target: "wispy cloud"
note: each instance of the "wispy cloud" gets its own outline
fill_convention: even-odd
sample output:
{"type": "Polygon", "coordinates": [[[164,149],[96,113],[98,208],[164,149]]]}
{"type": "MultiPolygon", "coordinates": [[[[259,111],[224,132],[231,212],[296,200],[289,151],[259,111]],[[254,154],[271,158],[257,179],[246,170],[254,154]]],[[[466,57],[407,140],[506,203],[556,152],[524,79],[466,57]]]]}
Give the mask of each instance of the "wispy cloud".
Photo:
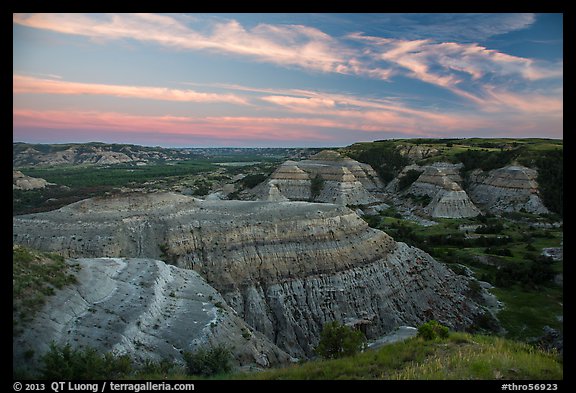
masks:
{"type": "Polygon", "coordinates": [[[403,39],[415,40],[432,37],[438,41],[459,41],[463,40],[472,41],[484,40],[492,37],[528,28],[536,22],[537,16],[531,13],[473,13],[439,14],[424,14],[411,13],[407,14],[374,14],[366,22],[372,29],[386,35],[395,36],[401,35],[403,39]]]}
{"type": "MultiPolygon", "coordinates": [[[[376,37],[358,33],[351,33],[342,38],[335,38],[316,28],[302,25],[281,25],[259,24],[249,29],[234,20],[213,22],[207,32],[200,32],[171,16],[143,14],[87,15],[65,14],[14,14],[13,19],[14,23],[40,29],[45,29],[67,34],[82,35],[97,39],[129,39],[158,44],[184,50],[205,50],[250,57],[256,60],[285,66],[296,66],[315,71],[357,75],[384,80],[389,79],[399,70],[405,70],[404,74],[420,80],[446,88],[462,96],[470,94],[455,87],[461,80],[461,72],[476,80],[486,75],[506,76],[516,75],[528,80],[562,77],[562,64],[549,64],[509,55],[472,43],[439,42],[428,39],[411,40],[376,37]],[[346,41],[362,42],[366,47],[349,46],[346,41]],[[431,71],[432,67],[440,67],[441,72],[431,71]]],[[[469,24],[487,33],[498,34],[523,28],[534,22],[534,14],[525,14],[477,15],[445,16],[458,19],[461,30],[463,21],[471,19],[485,21],[479,25],[469,24]]],[[[446,29],[451,24],[443,22],[440,26],[446,29]]]]}
{"type": "Polygon", "coordinates": [[[172,101],[204,103],[220,103],[247,104],[247,100],[235,94],[220,94],[199,92],[191,90],[187,90],[158,87],[115,85],[75,82],[71,82],[60,80],[44,79],[20,75],[13,75],[13,94],[20,94],[26,93],[39,94],[80,95],[84,94],[93,95],[106,95],[120,97],[172,101]]]}
{"type": "Polygon", "coordinates": [[[171,16],[142,14],[120,14],[105,16],[66,14],[14,14],[13,19],[14,23],[34,28],[55,31],[61,33],[85,36],[100,40],[131,39],[186,50],[204,50],[250,57],[259,61],[286,66],[295,66],[314,71],[364,75],[384,79],[390,76],[390,70],[367,67],[354,60],[355,50],[316,28],[302,25],[281,25],[259,24],[248,30],[237,21],[213,22],[210,31],[201,33],[187,26],[171,16]]]}
{"type": "Polygon", "coordinates": [[[448,90],[453,93],[477,104],[484,105],[486,98],[491,96],[486,87],[491,86],[483,79],[496,80],[507,80],[508,84],[513,81],[526,83],[546,79],[553,79],[560,80],[563,76],[563,64],[538,62],[534,60],[510,55],[475,44],[466,44],[451,42],[438,43],[428,39],[422,40],[404,40],[367,36],[360,33],[352,33],[347,36],[348,39],[364,42],[370,49],[364,52],[376,62],[381,62],[407,76],[448,90]]]}

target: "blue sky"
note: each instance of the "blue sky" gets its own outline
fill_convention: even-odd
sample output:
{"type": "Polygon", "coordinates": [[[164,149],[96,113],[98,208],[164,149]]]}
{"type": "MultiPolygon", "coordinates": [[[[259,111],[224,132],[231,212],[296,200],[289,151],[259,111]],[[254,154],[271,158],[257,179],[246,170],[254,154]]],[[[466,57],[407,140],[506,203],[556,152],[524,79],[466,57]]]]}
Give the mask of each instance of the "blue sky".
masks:
{"type": "Polygon", "coordinates": [[[54,143],[95,141],[167,146],[343,146],[354,142],[393,138],[434,137],[536,137],[563,138],[563,14],[17,14],[13,18],[13,136],[15,141],[54,143]]]}

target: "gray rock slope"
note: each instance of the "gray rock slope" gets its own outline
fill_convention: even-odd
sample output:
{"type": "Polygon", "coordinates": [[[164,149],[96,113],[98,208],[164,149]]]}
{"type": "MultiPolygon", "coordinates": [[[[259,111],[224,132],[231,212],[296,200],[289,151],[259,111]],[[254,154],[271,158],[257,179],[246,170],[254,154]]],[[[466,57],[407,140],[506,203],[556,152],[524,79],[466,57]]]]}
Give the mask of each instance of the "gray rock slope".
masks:
{"type": "Polygon", "coordinates": [[[460,165],[440,162],[430,165],[423,166],[415,165],[410,165],[404,168],[397,178],[392,181],[387,185],[386,190],[397,198],[407,194],[419,196],[425,195],[430,197],[431,201],[422,211],[431,217],[438,218],[459,218],[474,217],[480,214],[480,210],[476,207],[467,194],[460,186],[462,179],[459,173],[460,165]],[[409,170],[416,170],[422,173],[411,186],[406,190],[399,194],[398,187],[399,179],[406,175],[409,170]]]}
{"type": "Polygon", "coordinates": [[[379,201],[371,192],[380,190],[383,186],[376,172],[367,164],[360,163],[347,157],[342,156],[336,151],[324,150],[307,160],[297,161],[285,161],[266,181],[254,188],[253,193],[261,200],[278,201],[287,200],[323,202],[350,205],[371,204],[379,201]],[[322,186],[317,195],[313,196],[311,192],[312,182],[318,175],[322,180],[322,186]]]}
{"type": "Polygon", "coordinates": [[[474,202],[488,211],[495,213],[518,211],[523,209],[530,213],[541,214],[549,212],[540,198],[537,181],[536,181],[538,174],[536,170],[522,166],[514,165],[504,167],[487,172],[479,170],[474,171],[470,177],[469,195],[474,202]]]}
{"type": "Polygon", "coordinates": [[[199,347],[222,344],[231,349],[238,365],[257,365],[264,367],[288,362],[291,358],[258,332],[254,332],[226,303],[219,293],[209,285],[194,271],[175,267],[153,259],[96,258],[71,260],[79,265],[78,283],[58,291],[24,332],[13,341],[14,367],[21,369],[34,369],[35,363],[28,360],[24,353],[32,348],[37,359],[48,350],[51,342],[61,345],[70,344],[75,347],[91,347],[121,355],[127,354],[136,361],[169,359],[183,364],[182,354],[185,350],[192,352],[199,347]]]}
{"type": "Polygon", "coordinates": [[[13,242],[42,250],[63,252],[72,257],[136,257],[159,258],[181,267],[196,270],[211,285],[217,289],[242,319],[292,356],[299,357],[311,356],[324,322],[336,320],[361,327],[370,338],[376,338],[402,325],[415,326],[431,318],[437,319],[453,328],[459,329],[469,326],[482,309],[465,295],[468,289],[468,278],[455,274],[423,251],[395,241],[385,233],[371,228],[351,210],[341,205],[295,202],[231,201],[203,201],[180,195],[164,194],[137,194],[80,201],[56,211],[13,217],[13,242]]]}
{"type": "Polygon", "coordinates": [[[44,188],[51,185],[56,185],[48,182],[44,179],[40,178],[36,178],[24,175],[21,171],[13,170],[13,190],[29,190],[41,188],[44,188]]]}

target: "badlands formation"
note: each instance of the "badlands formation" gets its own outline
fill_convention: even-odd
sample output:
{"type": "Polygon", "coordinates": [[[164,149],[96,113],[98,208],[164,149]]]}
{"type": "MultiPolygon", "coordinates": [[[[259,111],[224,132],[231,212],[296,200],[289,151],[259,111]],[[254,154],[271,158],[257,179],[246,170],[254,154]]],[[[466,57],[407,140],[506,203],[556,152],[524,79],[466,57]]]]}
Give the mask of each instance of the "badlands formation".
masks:
{"type": "MultiPolygon", "coordinates": [[[[412,206],[408,195],[429,197],[430,203],[420,209],[426,216],[452,218],[474,217],[484,211],[499,213],[523,209],[535,213],[547,212],[538,195],[537,171],[515,165],[487,172],[476,170],[470,174],[465,192],[459,164],[441,163],[408,166],[385,188],[372,168],[332,151],[323,151],[307,160],[284,162],[267,180],[251,190],[258,201],[203,200],[172,193],[131,193],[83,200],[54,211],[13,217],[13,242],[40,250],[58,252],[81,266],[77,284],[58,292],[25,332],[14,340],[15,364],[24,365],[25,351],[32,347],[44,352],[51,341],[93,346],[141,360],[167,358],[180,360],[183,351],[193,351],[200,346],[223,344],[231,348],[237,365],[267,367],[313,356],[324,323],[336,320],[361,329],[373,341],[403,326],[416,326],[432,318],[454,329],[465,329],[487,311],[468,296],[470,278],[456,274],[421,250],[396,241],[383,232],[369,227],[348,205],[362,205],[364,209],[381,208],[383,192],[394,201],[412,206]],[[406,190],[399,190],[399,179],[411,170],[422,172],[406,190]]],[[[14,187],[45,186],[28,177],[14,172],[14,187]]],[[[408,153],[419,156],[432,153],[416,150],[408,153]]]]}
{"type": "Polygon", "coordinates": [[[462,188],[463,180],[460,174],[461,164],[452,164],[444,162],[438,162],[433,164],[421,166],[413,164],[405,167],[399,175],[386,186],[387,195],[399,204],[409,195],[421,196],[425,195],[431,198],[430,203],[421,211],[425,214],[435,218],[459,218],[474,217],[484,212],[499,214],[509,212],[525,210],[530,213],[541,214],[549,212],[540,199],[537,181],[537,170],[517,165],[512,165],[486,172],[478,169],[471,172],[468,179],[466,190],[462,188]],[[406,175],[411,169],[421,172],[420,176],[404,191],[398,190],[399,179],[406,175]]]}
{"type": "Polygon", "coordinates": [[[221,295],[194,271],[175,267],[156,260],[133,258],[83,258],[70,261],[80,267],[77,276],[78,284],[64,288],[48,299],[48,303],[21,335],[13,340],[14,367],[23,370],[34,370],[37,357],[29,358],[24,354],[31,349],[36,353],[48,352],[51,341],[63,346],[69,343],[74,346],[100,348],[119,354],[127,354],[135,361],[171,359],[180,359],[183,351],[192,351],[202,346],[226,344],[231,349],[238,366],[255,364],[262,367],[284,364],[291,358],[262,335],[251,328],[226,304],[221,295]]]}
{"type": "Polygon", "coordinates": [[[486,172],[478,170],[472,172],[470,176],[470,181],[469,194],[474,203],[488,211],[495,213],[518,211],[523,209],[530,213],[539,214],[549,213],[539,196],[538,185],[536,181],[537,175],[537,171],[523,166],[511,165],[505,167],[486,172]]]}
{"type": "Polygon", "coordinates": [[[260,200],[279,201],[291,200],[296,201],[308,201],[332,203],[347,205],[364,205],[378,202],[378,198],[373,197],[372,192],[381,190],[383,186],[377,174],[370,166],[341,155],[337,151],[324,150],[308,159],[300,161],[286,161],[272,174],[268,180],[254,188],[253,192],[260,200]],[[313,196],[313,181],[318,181],[318,192],[313,196]]]}
{"type": "Polygon", "coordinates": [[[393,195],[398,195],[398,184],[401,177],[405,176],[408,171],[413,170],[421,172],[420,176],[410,186],[403,194],[410,194],[418,196],[424,195],[431,198],[431,202],[424,208],[424,212],[428,215],[435,218],[458,218],[475,217],[481,213],[479,209],[475,206],[460,185],[462,181],[459,171],[462,165],[458,165],[441,162],[425,166],[412,165],[405,167],[396,179],[389,183],[387,190],[393,195]]]}
{"type": "Polygon", "coordinates": [[[71,258],[120,258],[86,260],[86,289],[70,294],[75,312],[62,311],[70,323],[50,329],[41,340],[62,339],[61,333],[77,322],[78,328],[70,330],[68,340],[80,340],[94,317],[82,311],[88,307],[117,310],[116,304],[124,305],[127,313],[123,322],[115,320],[109,341],[98,335],[98,325],[106,326],[106,319],[93,323],[95,331],[86,339],[106,350],[132,351],[142,345],[178,355],[169,348],[193,350],[193,340],[229,340],[231,345],[238,346],[238,331],[244,328],[248,337],[255,337],[237,356],[242,364],[257,362],[285,362],[289,356],[304,358],[312,356],[324,323],[335,320],[361,328],[371,340],[404,326],[416,326],[430,319],[436,319],[454,329],[462,329],[470,325],[485,310],[466,295],[469,290],[469,278],[456,274],[421,250],[394,240],[384,232],[370,228],[356,213],[342,205],[299,202],[231,201],[205,201],[171,193],[133,194],[84,200],[50,212],[13,217],[13,242],[41,250],[60,252],[71,258]],[[217,330],[211,334],[204,332],[207,322],[219,316],[217,330]],[[188,338],[175,339],[178,331],[195,332],[188,338]],[[224,314],[213,311],[219,302],[224,314]],[[173,267],[149,258],[164,260],[173,267]]]}

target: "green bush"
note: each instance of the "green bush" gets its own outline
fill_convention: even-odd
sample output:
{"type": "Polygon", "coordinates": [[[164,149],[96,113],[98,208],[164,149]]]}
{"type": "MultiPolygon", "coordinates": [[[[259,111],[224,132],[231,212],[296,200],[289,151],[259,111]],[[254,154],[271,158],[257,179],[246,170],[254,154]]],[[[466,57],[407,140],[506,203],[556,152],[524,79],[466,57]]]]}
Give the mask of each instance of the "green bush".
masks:
{"type": "Polygon", "coordinates": [[[94,348],[74,349],[68,344],[62,347],[58,347],[55,343],[51,343],[50,350],[41,357],[40,378],[48,380],[83,380],[106,379],[112,379],[128,375],[132,369],[132,362],[128,356],[116,356],[110,353],[102,355],[94,348]]]}
{"type": "Polygon", "coordinates": [[[320,194],[324,186],[324,180],[320,174],[317,174],[311,181],[311,201],[315,200],[320,194]]]}
{"type": "Polygon", "coordinates": [[[398,184],[399,191],[402,191],[406,189],[412,185],[419,177],[423,172],[424,171],[420,171],[411,169],[411,170],[407,171],[407,173],[399,179],[398,184]]]}
{"type": "Polygon", "coordinates": [[[315,350],[318,355],[324,358],[331,359],[339,358],[353,355],[363,350],[366,344],[366,339],[364,335],[361,331],[353,329],[349,326],[343,325],[336,321],[334,321],[325,325],[321,334],[319,343],[315,350]]]}
{"type": "Polygon", "coordinates": [[[188,374],[193,375],[199,375],[208,376],[231,372],[231,363],[232,355],[229,349],[223,346],[215,346],[217,347],[205,348],[201,348],[194,353],[188,352],[184,352],[183,356],[186,364],[188,374]]]}
{"type": "Polygon", "coordinates": [[[433,340],[437,338],[448,338],[449,328],[445,326],[434,320],[430,320],[419,327],[417,336],[422,338],[426,340],[433,340]]]}
{"type": "Polygon", "coordinates": [[[252,188],[266,180],[268,176],[264,174],[250,174],[238,181],[244,186],[244,188],[248,189],[252,188]]]}
{"type": "Polygon", "coordinates": [[[171,373],[177,372],[178,366],[172,361],[168,359],[161,359],[160,361],[156,362],[147,359],[141,368],[140,372],[145,375],[160,375],[165,376],[171,373]]]}

